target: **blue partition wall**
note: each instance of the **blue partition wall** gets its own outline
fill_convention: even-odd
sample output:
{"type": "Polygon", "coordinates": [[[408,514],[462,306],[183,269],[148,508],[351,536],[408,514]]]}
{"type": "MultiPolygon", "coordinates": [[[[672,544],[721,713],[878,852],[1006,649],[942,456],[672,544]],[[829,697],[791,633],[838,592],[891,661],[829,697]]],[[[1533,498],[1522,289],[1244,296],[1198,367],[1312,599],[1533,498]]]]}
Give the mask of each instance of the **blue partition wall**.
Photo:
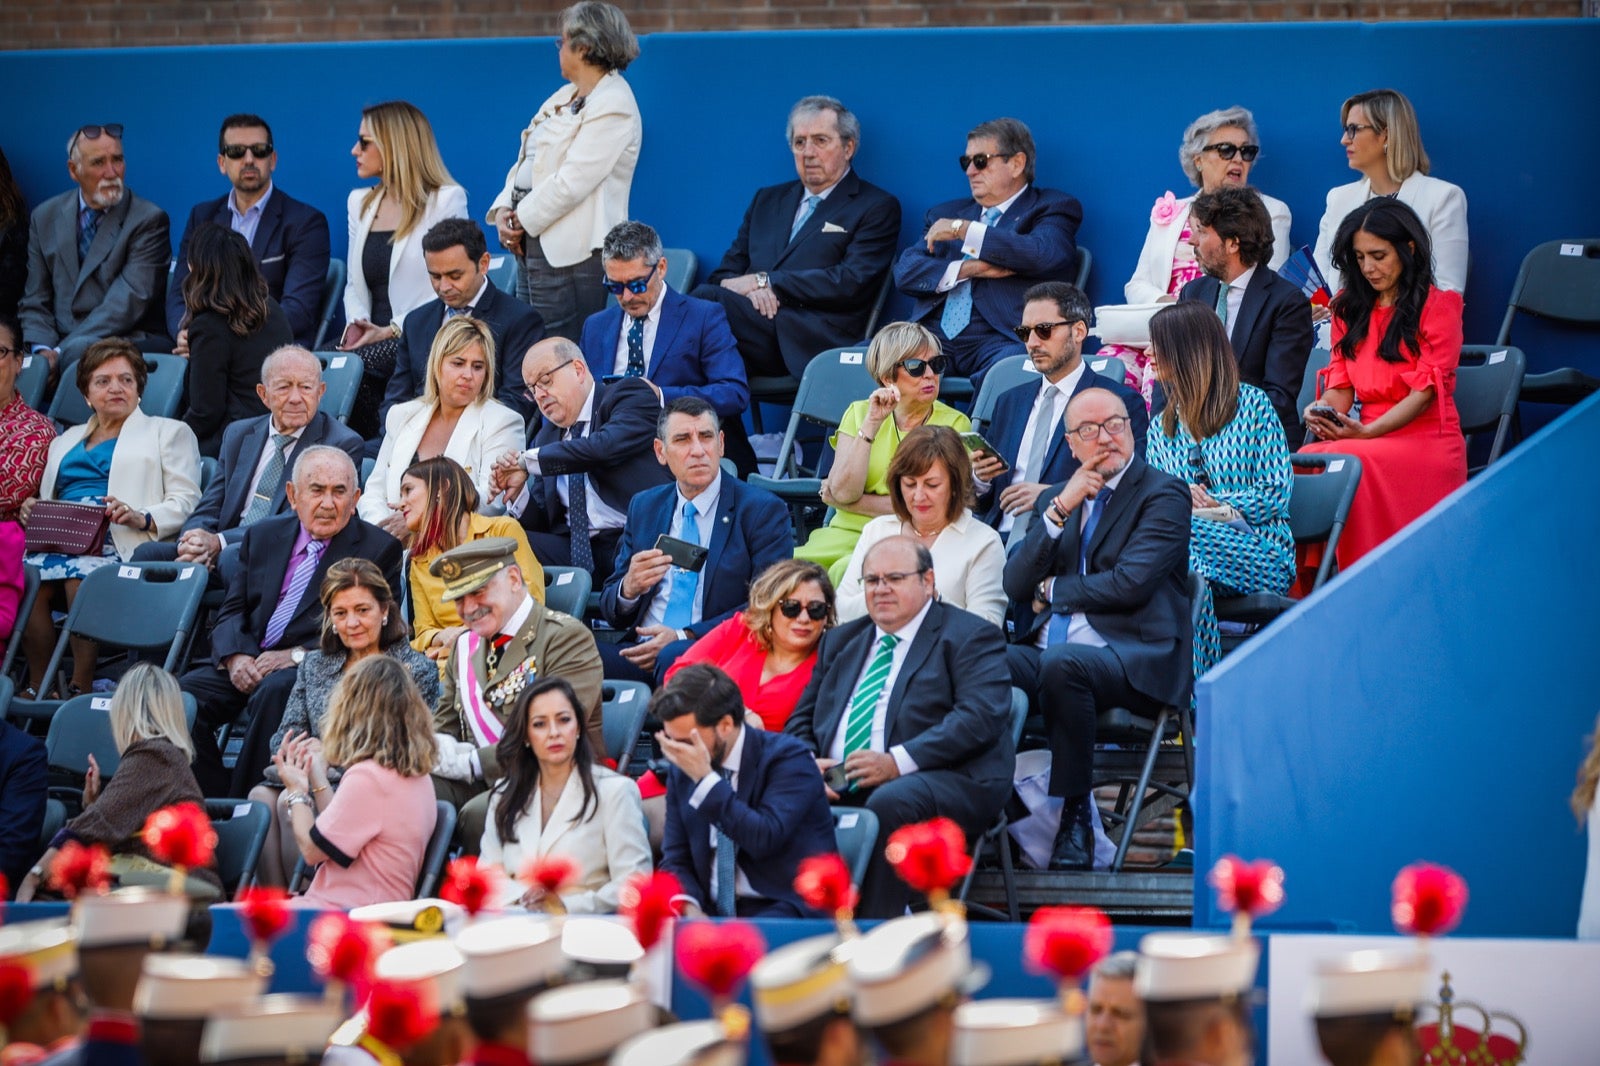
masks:
{"type": "MultiPolygon", "coordinates": [[[[1294,208],[1293,241],[1313,243],[1326,189],[1351,179],[1338,138],[1338,106],[1353,91],[1393,84],[1416,102],[1436,175],[1463,185],[1469,200],[1473,265],[1467,296],[1468,341],[1492,341],[1521,255],[1542,240],[1600,232],[1600,200],[1592,192],[1600,161],[1600,21],[1485,22],[651,34],[628,76],[642,105],[646,133],[634,189],[633,214],[660,227],[668,246],[690,247],[707,265],[718,262],[755,187],[794,177],[782,130],[787,107],[801,95],[822,91],[842,97],[863,119],[859,172],[900,196],[905,209],[904,244],[916,239],[927,206],[966,193],[956,162],[968,127],[1005,113],[1028,121],[1039,141],[1040,183],[1071,190],[1086,206],[1081,238],[1097,258],[1090,293],[1097,303],[1118,302],[1145,233],[1150,205],[1164,190],[1189,191],[1175,151],[1184,126],[1200,111],[1240,103],[1256,111],[1265,147],[1253,180],[1294,208]]],[[[258,111],[275,124],[281,186],[329,213],[336,255],[344,254],[344,199],[355,181],[351,148],[362,105],[402,96],[421,106],[435,123],[447,162],[480,216],[499,189],[529,114],[560,81],[549,39],[0,53],[0,140],[32,204],[67,187],[62,151],[72,128],[89,121],[126,123],[130,185],[182,222],[192,204],[227,191],[213,167],[218,120],[231,111],[258,111]]],[[[1585,361],[1600,371],[1600,350],[1541,344],[1538,330],[1519,336],[1534,369],[1585,361]]]]}
{"type": "MultiPolygon", "coordinates": [[[[1464,875],[1472,893],[1462,930],[1486,936],[1572,936],[1576,922],[1586,846],[1566,802],[1600,706],[1599,566],[1594,557],[1600,505],[1587,464],[1600,450],[1600,399],[1590,398],[1361,562],[1208,674],[1198,685],[1201,794],[1196,801],[1200,870],[1225,853],[1276,859],[1287,873],[1281,922],[1332,921],[1356,932],[1387,932],[1390,879],[1401,866],[1419,859],[1445,863],[1464,875]]],[[[1223,922],[1209,893],[1197,890],[1196,924],[1223,922]]]]}

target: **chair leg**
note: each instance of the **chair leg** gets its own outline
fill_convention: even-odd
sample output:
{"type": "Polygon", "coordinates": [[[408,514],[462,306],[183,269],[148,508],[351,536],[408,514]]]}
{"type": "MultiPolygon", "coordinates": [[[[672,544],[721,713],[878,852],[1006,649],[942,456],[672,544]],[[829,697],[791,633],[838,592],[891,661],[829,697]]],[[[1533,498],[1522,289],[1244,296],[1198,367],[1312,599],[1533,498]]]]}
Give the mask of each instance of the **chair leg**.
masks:
{"type": "Polygon", "coordinates": [[[1008,920],[1016,923],[1021,920],[1014,866],[1009,842],[1005,838],[1008,821],[1003,813],[999,820],[996,845],[1000,856],[1002,872],[1002,877],[1008,920]]]}
{"type": "Polygon", "coordinates": [[[1138,824],[1138,815],[1144,804],[1144,799],[1159,751],[1161,739],[1168,721],[1174,712],[1171,707],[1163,707],[1156,719],[1149,748],[1132,798],[1132,803],[1111,869],[1113,873],[1121,872],[1134,833],[1138,824]]]}

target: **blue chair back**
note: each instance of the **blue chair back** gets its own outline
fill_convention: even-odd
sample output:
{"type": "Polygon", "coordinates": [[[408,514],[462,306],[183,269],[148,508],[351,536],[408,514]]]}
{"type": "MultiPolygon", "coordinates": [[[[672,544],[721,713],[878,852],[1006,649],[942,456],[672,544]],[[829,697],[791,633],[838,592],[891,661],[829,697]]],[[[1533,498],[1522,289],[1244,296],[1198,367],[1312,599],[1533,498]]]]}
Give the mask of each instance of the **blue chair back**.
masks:
{"type": "Polygon", "coordinates": [[[853,883],[859,887],[874,853],[880,830],[879,819],[875,813],[865,808],[836,808],[832,810],[836,848],[850,870],[853,883]]]}
{"type": "Polygon", "coordinates": [[[218,874],[223,884],[226,899],[234,898],[240,889],[253,883],[259,858],[266,841],[273,815],[272,810],[262,802],[245,799],[207,799],[205,808],[217,837],[215,860],[218,874]]]}
{"type": "Polygon", "coordinates": [[[49,363],[44,358],[31,355],[23,355],[22,364],[15,382],[15,387],[25,402],[36,411],[44,411],[42,406],[49,379],[49,363]]]}
{"type": "Polygon", "coordinates": [[[970,417],[975,429],[986,426],[992,419],[995,406],[1000,396],[1011,389],[1023,384],[1036,384],[1041,380],[1041,376],[1026,353],[1005,357],[994,364],[986,375],[973,404],[970,417]]]}
{"type": "Polygon", "coordinates": [[[489,271],[489,279],[502,292],[512,296],[516,296],[518,263],[515,256],[508,253],[491,257],[489,271]]]}
{"type": "Polygon", "coordinates": [[[329,351],[316,353],[323,366],[323,379],[326,386],[326,392],[319,408],[341,423],[346,423],[355,403],[364,375],[365,364],[359,354],[329,351]]]}
{"type": "Polygon", "coordinates": [[[545,586],[545,604],[549,609],[559,611],[581,621],[584,617],[592,587],[592,575],[582,568],[566,566],[545,566],[544,570],[545,586]]]}
{"type": "Polygon", "coordinates": [[[650,687],[642,682],[606,680],[602,688],[602,726],[606,749],[605,755],[616,762],[617,773],[625,773],[647,713],[650,696],[650,687]]]}
{"type": "MultiPolygon", "coordinates": [[[[156,417],[174,418],[179,417],[187,375],[188,359],[176,355],[161,353],[144,353],[148,371],[148,379],[138,405],[145,414],[156,417]]],[[[64,378],[58,385],[48,411],[48,416],[67,426],[79,425],[87,422],[92,413],[83,394],[78,389],[75,381],[64,378]]]]}
{"type": "Polygon", "coordinates": [[[686,293],[694,287],[698,272],[698,259],[695,253],[685,248],[664,248],[663,253],[667,261],[666,282],[671,288],[680,293],[686,293]]]}
{"type": "Polygon", "coordinates": [[[329,340],[329,334],[334,323],[346,283],[347,269],[344,261],[337,258],[330,258],[319,302],[318,326],[313,342],[313,349],[321,349],[329,340]]]}

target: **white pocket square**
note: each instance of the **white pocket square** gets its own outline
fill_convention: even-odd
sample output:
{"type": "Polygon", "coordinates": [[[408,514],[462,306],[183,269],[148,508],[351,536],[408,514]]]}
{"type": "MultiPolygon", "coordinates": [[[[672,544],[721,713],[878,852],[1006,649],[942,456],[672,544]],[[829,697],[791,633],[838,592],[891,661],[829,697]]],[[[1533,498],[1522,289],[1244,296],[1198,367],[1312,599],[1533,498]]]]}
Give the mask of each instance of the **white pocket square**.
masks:
{"type": "Polygon", "coordinates": [[[827,233],[843,233],[847,232],[845,228],[831,222],[825,222],[820,232],[827,233]]]}
{"type": "Polygon", "coordinates": [[[263,265],[270,263],[278,262],[284,260],[286,257],[285,253],[280,255],[266,258],[261,261],[263,265]]]}

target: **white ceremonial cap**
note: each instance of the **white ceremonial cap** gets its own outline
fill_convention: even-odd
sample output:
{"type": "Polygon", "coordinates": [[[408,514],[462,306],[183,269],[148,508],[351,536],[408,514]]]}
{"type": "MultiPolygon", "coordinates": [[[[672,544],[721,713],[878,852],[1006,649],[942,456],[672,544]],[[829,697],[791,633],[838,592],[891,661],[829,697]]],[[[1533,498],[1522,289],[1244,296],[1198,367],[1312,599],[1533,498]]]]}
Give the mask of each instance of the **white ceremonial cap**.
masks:
{"type": "Polygon", "coordinates": [[[1254,984],[1259,958],[1259,943],[1253,939],[1238,939],[1225,935],[1171,932],[1149,934],[1141,939],[1135,977],[1135,992],[1141,999],[1165,1002],[1232,998],[1249,993],[1254,984]]]}
{"type": "Polygon", "coordinates": [[[382,924],[399,944],[422,937],[454,936],[465,926],[466,913],[460,905],[443,899],[425,898],[421,899],[372,904],[352,909],[349,914],[352,921],[382,924]]]}
{"type": "Polygon", "coordinates": [[[66,917],[26,922],[0,927],[0,960],[22,965],[29,970],[35,990],[62,986],[78,972],[75,934],[66,917]]]}
{"type": "Polygon", "coordinates": [[[1084,1030],[1082,1017],[1065,1013],[1057,1002],[1046,1000],[1009,999],[991,999],[960,1004],[955,1010],[950,1051],[950,1066],[1033,1066],[1037,1064],[1075,1062],[1083,1056],[1084,1030]]]}
{"type": "Polygon", "coordinates": [[[430,938],[396,946],[383,953],[374,964],[374,976],[380,979],[410,983],[433,981],[440,1011],[446,1014],[459,1011],[464,1004],[465,957],[455,945],[443,938],[430,938]]]}
{"type": "Polygon", "coordinates": [[[456,937],[455,944],[465,958],[464,977],[464,996],[474,999],[488,999],[525,992],[531,994],[563,978],[567,961],[561,950],[560,924],[543,917],[519,916],[480,922],[469,926],[456,937]]]}
{"type": "Polygon", "coordinates": [[[757,962],[750,975],[751,994],[756,1020],[761,1030],[769,1033],[787,1031],[832,1014],[849,1015],[852,994],[846,961],[855,940],[843,942],[834,933],[799,940],[773,951],[757,962]]]}
{"type": "Polygon", "coordinates": [[[1307,1012],[1317,1017],[1339,1017],[1363,1015],[1407,1015],[1430,998],[1429,987],[1431,968],[1426,957],[1414,951],[1363,950],[1344,954],[1317,964],[1307,994],[1307,1012]]]}
{"type": "Polygon", "coordinates": [[[730,1039],[721,1021],[709,1020],[673,1024],[636,1036],[621,1046],[611,1057],[610,1066],[743,1066],[746,1055],[746,1042],[730,1039]]]}
{"type": "Polygon", "coordinates": [[[643,949],[632,930],[623,921],[608,917],[589,916],[569,917],[562,921],[561,950],[570,961],[593,972],[596,977],[623,977],[632,964],[644,956],[643,949]]]}
{"type": "Polygon", "coordinates": [[[628,1039],[650,1030],[657,1021],[656,1010],[642,986],[622,979],[579,983],[539,994],[529,1003],[529,1056],[534,1063],[559,1065],[605,1059],[628,1039]]]}
{"type": "Polygon", "coordinates": [[[859,1026],[876,1027],[902,1021],[935,1006],[950,997],[971,994],[986,983],[990,973],[986,965],[972,962],[966,921],[934,910],[885,921],[863,936],[850,955],[846,966],[854,988],[853,1014],[859,1026]]]}
{"type": "Polygon", "coordinates": [[[200,1045],[200,1062],[219,1063],[258,1058],[293,1061],[319,1061],[341,1019],[341,1009],[318,997],[277,994],[262,997],[252,1002],[223,1008],[207,1020],[200,1045]]]}
{"type": "Polygon", "coordinates": [[[145,957],[133,1002],[133,1013],[152,1019],[205,1019],[223,1007],[249,1002],[266,992],[268,980],[242,959],[192,954],[153,954],[145,957]]]}
{"type": "Polygon", "coordinates": [[[159,892],[146,888],[129,888],[106,894],[83,894],[74,903],[72,910],[80,950],[87,949],[147,945],[158,950],[183,940],[191,903],[186,897],[159,892]]]}

